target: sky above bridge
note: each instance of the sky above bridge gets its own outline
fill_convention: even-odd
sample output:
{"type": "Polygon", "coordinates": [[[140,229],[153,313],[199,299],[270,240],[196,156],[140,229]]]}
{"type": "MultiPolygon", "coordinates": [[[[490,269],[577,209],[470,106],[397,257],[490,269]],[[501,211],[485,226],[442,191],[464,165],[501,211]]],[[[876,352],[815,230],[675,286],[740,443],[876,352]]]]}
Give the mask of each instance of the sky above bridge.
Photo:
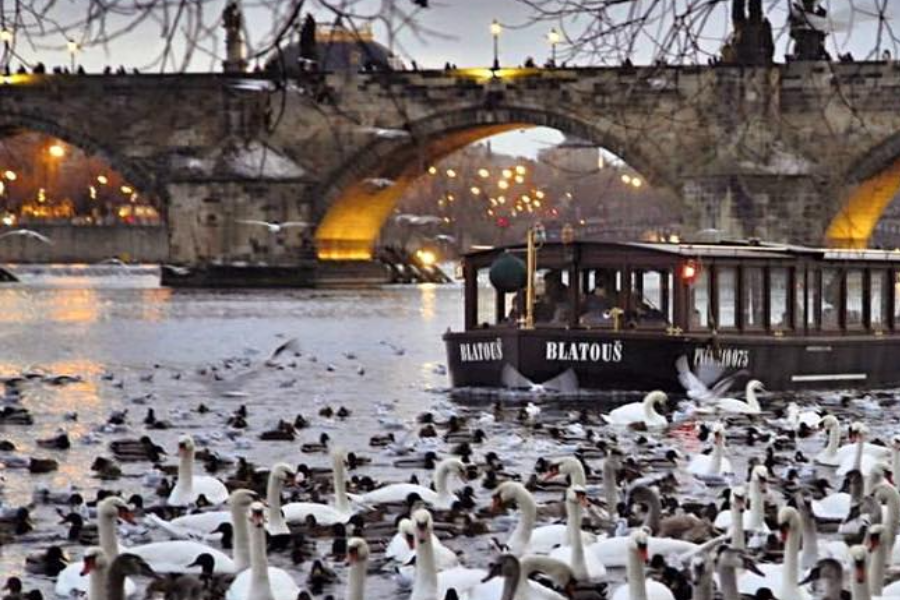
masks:
{"type": "MultiPolygon", "coordinates": [[[[376,37],[410,64],[414,59],[420,68],[441,68],[447,62],[460,66],[485,66],[491,63],[494,50],[489,24],[496,18],[504,27],[499,40],[500,63],[511,66],[520,65],[531,56],[539,65],[550,57],[549,30],[554,27],[574,38],[589,20],[584,16],[559,22],[535,20],[533,10],[518,0],[430,0],[430,8],[415,12],[416,27],[401,29],[393,40],[383,23],[375,22],[376,37]]],[[[878,31],[876,5],[889,5],[888,18],[900,20],[900,0],[833,0],[828,4],[836,31],[831,37],[829,49],[833,55],[849,51],[858,59],[873,57],[878,31]]],[[[129,33],[104,46],[85,45],[75,57],[89,72],[98,72],[108,65],[159,71],[159,65],[148,67],[159,55],[164,44],[158,22],[148,18],[129,33]]],[[[50,31],[31,45],[17,38],[17,52],[28,62],[44,61],[48,66],[69,64],[71,57],[66,48],[66,35],[50,31]]],[[[244,0],[246,25],[252,47],[259,48],[271,37],[274,26],[292,4],[286,1],[278,4],[282,12],[275,14],[269,9],[254,8],[258,1],[244,0]]],[[[492,141],[499,151],[534,155],[541,147],[560,142],[561,134],[544,130],[533,130],[524,134],[510,133],[492,141]]],[[[709,53],[715,53],[729,30],[729,0],[724,0],[704,28],[706,39],[701,42],[709,53]]],[[[776,37],[776,60],[783,61],[789,41],[785,28],[788,0],[764,0],[776,37]]],[[[196,49],[187,63],[188,69],[200,71],[219,70],[225,43],[220,37],[196,49]]],[[[70,23],[82,18],[86,1],[73,0],[57,4],[52,15],[55,22],[70,23]]],[[[559,46],[559,62],[568,59],[570,65],[601,64],[618,64],[622,57],[612,55],[567,57],[567,46],[564,40],[559,46]]],[[[631,59],[636,63],[652,62],[656,48],[651,35],[639,39],[631,59]]],[[[171,59],[164,69],[168,71],[183,68],[186,44],[176,35],[171,59]]],[[[363,15],[378,14],[386,0],[355,0],[354,11],[363,15]]],[[[226,1],[207,0],[204,19],[209,26],[216,21],[226,1]]],[[[320,7],[315,13],[322,24],[332,22],[333,15],[320,7]]],[[[413,0],[395,0],[402,9],[413,9],[413,0]]],[[[887,35],[881,46],[897,52],[887,35]]],[[[544,0],[537,3],[548,6],[560,0],[544,0]]]]}

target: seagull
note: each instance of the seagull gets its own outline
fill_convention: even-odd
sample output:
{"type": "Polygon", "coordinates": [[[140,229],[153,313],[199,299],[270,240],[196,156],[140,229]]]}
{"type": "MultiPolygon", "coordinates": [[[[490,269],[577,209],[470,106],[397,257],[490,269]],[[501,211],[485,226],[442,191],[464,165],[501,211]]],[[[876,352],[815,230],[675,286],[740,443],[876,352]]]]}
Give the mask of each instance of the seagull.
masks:
{"type": "Polygon", "coordinates": [[[374,135],[377,137],[389,139],[397,139],[410,137],[410,132],[403,129],[393,129],[374,127],[365,127],[361,130],[374,135]]]}
{"type": "Polygon", "coordinates": [[[28,237],[35,239],[45,244],[52,245],[53,243],[51,239],[35,231],[27,229],[17,229],[0,234],[0,239],[2,239],[13,236],[28,237]]]}
{"type": "Polygon", "coordinates": [[[276,234],[287,228],[303,228],[305,229],[311,227],[311,223],[303,221],[274,222],[270,222],[258,220],[247,220],[239,219],[236,222],[248,225],[256,225],[266,227],[271,234],[276,234]]]}

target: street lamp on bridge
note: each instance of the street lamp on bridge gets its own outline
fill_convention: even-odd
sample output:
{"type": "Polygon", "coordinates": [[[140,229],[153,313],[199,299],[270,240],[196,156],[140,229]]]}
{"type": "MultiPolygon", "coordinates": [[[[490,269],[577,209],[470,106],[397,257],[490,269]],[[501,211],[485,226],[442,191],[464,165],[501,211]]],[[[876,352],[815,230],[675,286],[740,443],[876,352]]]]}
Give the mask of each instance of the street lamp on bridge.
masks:
{"type": "Polygon", "coordinates": [[[547,39],[550,44],[551,48],[551,63],[554,68],[556,65],[556,49],[557,45],[560,41],[560,35],[556,28],[552,28],[548,34],[547,39]]]}
{"type": "Polygon", "coordinates": [[[71,65],[71,70],[74,74],[76,67],[76,54],[80,49],[79,44],[75,41],[70,39],[67,43],[67,48],[70,55],[71,65]]]}
{"type": "Polygon", "coordinates": [[[499,58],[499,39],[503,29],[502,27],[496,19],[494,19],[491,24],[490,30],[493,38],[493,63],[492,70],[496,71],[500,69],[499,58]]]}

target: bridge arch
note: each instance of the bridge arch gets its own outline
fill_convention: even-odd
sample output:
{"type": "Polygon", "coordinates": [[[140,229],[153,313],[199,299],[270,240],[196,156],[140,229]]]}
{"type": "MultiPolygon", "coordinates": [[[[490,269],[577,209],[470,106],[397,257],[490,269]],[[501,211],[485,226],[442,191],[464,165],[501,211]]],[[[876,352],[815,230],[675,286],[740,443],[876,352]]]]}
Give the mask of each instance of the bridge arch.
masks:
{"type": "Polygon", "coordinates": [[[0,138],[22,131],[32,131],[51,136],[83,151],[98,156],[139,190],[147,194],[152,194],[161,200],[161,208],[164,214],[168,199],[165,187],[158,178],[157,174],[99,142],[91,135],[82,131],[61,125],[58,120],[29,114],[10,112],[1,112],[0,117],[0,138]]]}
{"type": "Polygon", "coordinates": [[[491,136],[522,128],[547,127],[586,140],[615,154],[640,173],[652,185],[677,189],[666,174],[657,164],[641,144],[616,131],[615,123],[602,119],[589,123],[563,111],[510,106],[496,107],[479,106],[456,111],[439,113],[405,125],[406,136],[395,132],[373,140],[356,151],[313,192],[315,210],[319,223],[315,238],[319,258],[326,260],[344,259],[363,260],[371,258],[374,245],[381,229],[397,202],[412,183],[425,173],[428,166],[466,146],[491,136]]]}
{"type": "Polygon", "coordinates": [[[826,231],[826,244],[833,247],[852,248],[866,248],[879,220],[900,189],[900,131],[874,147],[852,166],[844,180],[847,184],[846,190],[838,199],[838,207],[826,231]]]}

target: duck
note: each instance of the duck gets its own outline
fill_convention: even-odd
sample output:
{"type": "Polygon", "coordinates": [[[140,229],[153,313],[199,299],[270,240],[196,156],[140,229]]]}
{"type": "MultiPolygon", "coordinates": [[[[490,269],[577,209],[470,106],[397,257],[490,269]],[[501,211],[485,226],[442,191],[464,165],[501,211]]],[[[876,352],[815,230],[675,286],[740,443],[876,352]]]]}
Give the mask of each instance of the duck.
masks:
{"type": "Polygon", "coordinates": [[[583,508],[587,503],[587,491],[582,485],[572,485],[566,492],[565,503],[567,515],[567,545],[558,547],[552,550],[549,556],[569,565],[575,578],[581,582],[602,580],[607,576],[606,567],[594,552],[586,552],[582,536],[582,528],[583,508]]]}
{"type": "Polygon", "coordinates": [[[56,577],[60,572],[64,570],[69,563],[61,547],[57,546],[51,546],[44,551],[26,556],[25,568],[28,573],[52,577],[56,577]]]}
{"type": "Polygon", "coordinates": [[[292,502],[281,506],[281,510],[285,523],[308,523],[311,518],[317,525],[330,526],[340,522],[346,524],[354,513],[346,491],[346,474],[345,469],[346,453],[340,449],[334,449],[332,453],[332,471],[334,491],[334,505],[311,502],[292,502]]]}
{"type": "Polygon", "coordinates": [[[266,550],[266,532],[265,528],[266,510],[262,503],[254,502],[242,520],[246,523],[243,527],[249,527],[248,535],[250,567],[239,573],[225,594],[225,600],[296,600],[301,589],[287,571],[268,566],[266,550]]]}
{"type": "Polygon", "coordinates": [[[626,573],[627,583],[617,588],[610,600],[675,600],[674,595],[670,589],[657,581],[648,581],[645,570],[645,565],[649,561],[648,540],[651,534],[647,529],[642,527],[632,532],[628,539],[626,573]]]}
{"type": "Polygon", "coordinates": [[[129,553],[124,553],[117,556],[110,563],[107,571],[106,592],[105,600],[124,600],[128,594],[127,589],[128,581],[127,577],[131,576],[138,577],[156,577],[156,573],[146,562],[139,557],[129,553]]]}
{"type": "Polygon", "coordinates": [[[420,485],[409,483],[397,483],[388,485],[363,494],[359,498],[360,502],[368,506],[375,506],[388,503],[404,502],[411,494],[415,494],[427,504],[435,508],[444,509],[449,509],[457,498],[448,490],[448,479],[452,473],[462,480],[466,475],[466,466],[460,459],[451,457],[441,460],[435,468],[434,482],[435,490],[420,485]]]}
{"type": "Polygon", "coordinates": [[[758,569],[764,573],[763,577],[753,572],[746,572],[738,576],[738,588],[741,594],[755,595],[760,588],[768,588],[776,593],[776,597],[782,600],[810,600],[810,593],[805,589],[800,587],[799,566],[799,558],[802,536],[802,525],[799,512],[791,506],[783,506],[778,513],[778,522],[784,543],[784,556],[782,564],[762,563],[757,565],[758,569]]]}
{"type": "Polygon", "coordinates": [[[524,557],[520,559],[510,554],[505,554],[492,563],[483,581],[469,590],[467,596],[468,600],[565,600],[567,597],[530,579],[531,574],[538,571],[549,575],[554,574],[554,581],[561,577],[556,573],[561,573],[565,580],[562,585],[571,591],[573,581],[568,567],[559,561],[546,557],[524,557]]]}
{"type": "Polygon", "coordinates": [[[725,445],[726,439],[724,426],[720,421],[712,426],[713,442],[713,448],[711,454],[696,454],[687,465],[687,471],[700,479],[718,479],[725,475],[734,474],[731,462],[725,455],[725,445]]]}
{"type": "MultiPolygon", "coordinates": [[[[554,548],[567,542],[568,530],[566,525],[558,524],[547,525],[535,528],[537,516],[537,505],[532,495],[522,484],[517,482],[508,481],[500,484],[492,496],[492,512],[499,512],[506,503],[515,503],[520,511],[519,521],[504,546],[505,550],[518,557],[528,554],[547,554],[554,548]]],[[[597,538],[589,532],[582,532],[583,544],[593,544],[597,538]]]]}
{"type": "Polygon", "coordinates": [[[611,425],[629,426],[641,424],[648,428],[659,429],[667,427],[668,423],[667,419],[656,411],[655,406],[660,405],[664,406],[669,400],[664,392],[656,390],[647,394],[641,402],[630,403],[619,407],[602,416],[603,420],[611,425]]]}
{"type": "Polygon", "coordinates": [[[324,432],[320,434],[318,442],[308,442],[301,445],[301,452],[306,453],[327,453],[329,449],[330,436],[324,432]]]}
{"type": "Polygon", "coordinates": [[[433,543],[433,522],[430,512],[426,509],[417,509],[411,517],[416,533],[416,571],[410,600],[432,600],[436,598],[445,598],[448,591],[452,589],[461,597],[466,597],[468,591],[483,581],[488,573],[484,570],[459,567],[437,572],[433,543]]]}
{"type": "Polygon", "coordinates": [[[194,476],[194,460],[195,446],[193,438],[188,435],[180,437],[178,444],[178,454],[180,458],[177,481],[168,498],[167,503],[171,506],[186,506],[197,503],[198,499],[201,495],[211,504],[215,506],[225,503],[228,499],[229,493],[224,484],[216,478],[209,476],[194,476]]]}
{"type": "Polygon", "coordinates": [[[718,412],[733,414],[753,415],[757,415],[761,413],[761,407],[758,401],[757,394],[765,391],[763,383],[756,379],[749,380],[745,387],[745,394],[746,400],[742,400],[735,398],[721,398],[716,401],[715,408],[718,412]]]}
{"type": "MultiPolygon", "coordinates": [[[[665,540],[674,540],[670,542],[665,542],[665,546],[672,548],[696,548],[695,541],[707,541],[713,531],[713,525],[706,520],[689,513],[662,517],[662,504],[657,487],[640,484],[632,487],[629,493],[629,505],[640,504],[646,506],[647,512],[644,525],[648,528],[651,534],[665,540]],[[682,542],[680,545],[674,542],[682,542]]],[[[620,552],[620,557],[626,557],[626,552],[620,552]]],[[[655,542],[654,547],[661,545],[655,542]]]]}

